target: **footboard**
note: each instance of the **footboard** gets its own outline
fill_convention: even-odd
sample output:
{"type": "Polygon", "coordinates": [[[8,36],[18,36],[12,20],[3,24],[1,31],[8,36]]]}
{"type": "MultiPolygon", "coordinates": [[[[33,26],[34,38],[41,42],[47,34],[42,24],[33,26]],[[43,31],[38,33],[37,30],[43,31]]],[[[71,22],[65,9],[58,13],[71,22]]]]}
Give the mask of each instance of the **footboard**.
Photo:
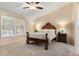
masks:
{"type": "Polygon", "coordinates": [[[41,39],[30,37],[29,38],[29,34],[30,33],[26,32],[27,36],[26,35],[27,40],[26,38],[26,43],[29,44],[29,41],[34,41],[38,43],[44,43],[45,45],[45,50],[48,50],[48,43],[49,45],[48,40],[48,36],[47,38],[48,34],[46,32],[45,36],[46,38],[45,39],[41,39]]]}

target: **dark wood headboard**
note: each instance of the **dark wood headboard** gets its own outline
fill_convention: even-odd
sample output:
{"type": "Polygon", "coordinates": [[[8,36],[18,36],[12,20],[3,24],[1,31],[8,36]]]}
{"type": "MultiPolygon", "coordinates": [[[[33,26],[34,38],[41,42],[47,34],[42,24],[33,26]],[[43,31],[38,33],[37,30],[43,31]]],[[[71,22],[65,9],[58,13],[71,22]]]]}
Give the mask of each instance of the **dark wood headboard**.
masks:
{"type": "Polygon", "coordinates": [[[56,29],[56,27],[50,23],[46,23],[45,26],[42,27],[42,29],[56,29]]]}
{"type": "Polygon", "coordinates": [[[56,27],[50,23],[46,23],[45,26],[42,27],[42,29],[55,29],[55,34],[56,32],[56,27]]]}

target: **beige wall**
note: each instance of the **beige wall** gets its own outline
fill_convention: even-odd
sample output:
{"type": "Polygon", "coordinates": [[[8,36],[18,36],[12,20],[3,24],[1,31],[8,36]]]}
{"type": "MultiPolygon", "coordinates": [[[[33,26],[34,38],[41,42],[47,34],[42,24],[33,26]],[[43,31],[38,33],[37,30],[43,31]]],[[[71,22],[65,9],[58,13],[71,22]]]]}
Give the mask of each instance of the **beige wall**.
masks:
{"type": "Polygon", "coordinates": [[[26,18],[25,21],[25,26],[26,30],[25,28],[26,32],[33,32],[34,30],[34,21],[30,20],[32,19],[26,18]]]}
{"type": "Polygon", "coordinates": [[[79,51],[79,3],[75,3],[75,9],[74,16],[75,22],[74,20],[75,26],[75,36],[74,34],[75,38],[75,46],[79,51]]]}
{"type": "Polygon", "coordinates": [[[35,28],[34,30],[35,24],[35,19],[31,17],[26,17],[25,22],[26,20],[26,32],[34,32],[35,28]]]}
{"type": "MultiPolygon", "coordinates": [[[[0,38],[1,36],[1,27],[0,28],[0,38]]],[[[0,19],[1,19],[1,17],[0,15],[0,19]]],[[[2,25],[0,24],[0,27],[2,25]]],[[[1,20],[0,21],[1,24],[1,21],[1,20]]]]}
{"type": "Polygon", "coordinates": [[[68,33],[68,38],[70,38],[71,40],[68,39],[68,42],[72,41],[74,44],[73,38],[72,40],[73,36],[74,32],[73,34],[74,29],[73,31],[74,26],[73,28],[74,23],[73,25],[74,20],[73,22],[74,18],[73,20],[73,3],[70,3],[70,4],[59,9],[55,11],[41,17],[36,20],[36,23],[39,24],[43,25],[48,22],[52,23],[53,24],[57,27],[57,30],[59,28],[61,23],[65,23],[65,26],[63,26],[67,29],[68,33]]]}

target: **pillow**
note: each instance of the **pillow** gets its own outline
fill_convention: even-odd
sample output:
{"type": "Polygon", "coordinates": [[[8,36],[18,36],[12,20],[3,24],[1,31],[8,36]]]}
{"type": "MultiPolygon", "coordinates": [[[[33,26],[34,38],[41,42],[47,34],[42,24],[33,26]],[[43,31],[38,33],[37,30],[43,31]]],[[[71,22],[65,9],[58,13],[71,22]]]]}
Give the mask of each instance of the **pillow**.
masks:
{"type": "Polygon", "coordinates": [[[49,33],[54,33],[55,35],[55,29],[41,29],[40,32],[49,33]]]}

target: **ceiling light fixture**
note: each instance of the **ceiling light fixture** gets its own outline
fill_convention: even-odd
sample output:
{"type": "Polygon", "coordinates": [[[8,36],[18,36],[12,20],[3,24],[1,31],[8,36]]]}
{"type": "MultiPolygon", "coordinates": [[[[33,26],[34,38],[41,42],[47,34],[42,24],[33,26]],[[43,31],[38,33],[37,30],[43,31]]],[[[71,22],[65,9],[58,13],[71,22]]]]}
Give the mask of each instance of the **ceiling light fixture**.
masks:
{"type": "Polygon", "coordinates": [[[35,10],[37,8],[34,6],[30,6],[30,10],[31,9],[35,10]]]}
{"type": "Polygon", "coordinates": [[[26,2],[24,7],[22,8],[25,9],[29,8],[32,9],[43,9],[43,8],[40,4],[39,6],[39,2],[26,2]]]}

